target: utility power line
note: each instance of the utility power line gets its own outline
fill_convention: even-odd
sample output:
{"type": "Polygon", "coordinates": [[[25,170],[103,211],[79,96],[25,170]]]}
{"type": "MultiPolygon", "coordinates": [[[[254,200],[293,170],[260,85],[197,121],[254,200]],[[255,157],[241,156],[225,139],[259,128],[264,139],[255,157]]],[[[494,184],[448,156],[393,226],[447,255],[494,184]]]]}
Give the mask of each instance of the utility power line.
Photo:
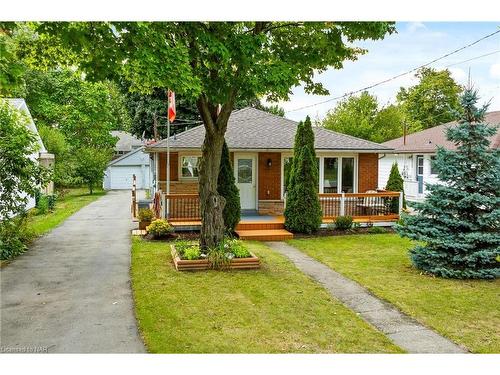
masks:
{"type": "Polygon", "coordinates": [[[464,46],[454,50],[433,60],[404,72],[386,79],[360,89],[349,92],[342,95],[319,102],[312,104],[296,108],[291,110],[285,111],[285,113],[293,112],[309,108],[347,97],[357,93],[365,91],[383,84],[394,80],[401,77],[415,72],[424,67],[426,67],[434,63],[459,52],[464,50],[482,41],[495,35],[500,33],[500,30],[498,30],[464,46]]]}
{"type": "Polygon", "coordinates": [[[485,57],[496,54],[496,53],[500,53],[500,50],[498,50],[478,56],[474,57],[455,63],[450,64],[445,66],[446,68],[449,67],[458,65],[485,57]]]}

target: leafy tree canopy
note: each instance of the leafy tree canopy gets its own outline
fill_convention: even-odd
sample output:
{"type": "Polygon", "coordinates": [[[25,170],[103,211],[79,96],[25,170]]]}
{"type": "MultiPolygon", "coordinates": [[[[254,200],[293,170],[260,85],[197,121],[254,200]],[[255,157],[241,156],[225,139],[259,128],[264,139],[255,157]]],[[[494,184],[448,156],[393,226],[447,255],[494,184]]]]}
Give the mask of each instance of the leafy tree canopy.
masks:
{"type": "MultiPolygon", "coordinates": [[[[151,139],[155,137],[154,130],[156,118],[156,124],[157,134],[159,138],[163,138],[167,137],[167,128],[166,113],[168,105],[166,90],[154,89],[152,93],[146,94],[135,92],[130,92],[125,86],[126,104],[131,117],[131,124],[129,130],[134,135],[151,139]]],[[[182,95],[177,95],[176,100],[177,114],[177,118],[171,125],[170,134],[177,134],[191,127],[201,124],[201,118],[196,104],[196,100],[182,95]]],[[[240,109],[248,106],[260,109],[284,117],[284,109],[276,105],[267,106],[262,104],[258,98],[251,100],[237,100],[233,109],[240,109]]]]}
{"type": "Polygon", "coordinates": [[[34,133],[29,130],[27,126],[27,117],[22,113],[11,106],[7,101],[0,99],[0,215],[0,219],[12,216],[17,215],[23,211],[27,202],[28,195],[34,196],[38,189],[47,181],[48,175],[48,171],[43,168],[34,160],[30,157],[40,149],[34,133]]]}
{"type": "Polygon", "coordinates": [[[237,90],[239,99],[251,99],[265,95],[271,100],[288,99],[291,87],[304,83],[306,92],[317,94],[328,94],[321,83],[313,81],[315,72],[321,72],[330,66],[341,68],[344,60],[355,60],[358,55],[367,51],[350,44],[358,39],[379,39],[395,30],[393,24],[378,22],[190,22],[183,23],[172,22],[81,22],[77,23],[42,23],[38,29],[41,35],[54,35],[58,37],[57,43],[62,43],[79,56],[79,67],[92,78],[124,77],[132,84],[132,89],[149,93],[155,88],[169,88],[196,98],[203,92],[214,105],[227,102],[232,92],[237,90]]]}
{"type": "Polygon", "coordinates": [[[76,174],[82,183],[86,184],[89,190],[90,194],[92,194],[95,187],[101,183],[104,176],[104,172],[108,163],[111,158],[112,154],[111,150],[105,150],[93,147],[84,147],[78,151],[78,155],[75,159],[75,166],[76,174]]]}
{"type": "Polygon", "coordinates": [[[394,105],[390,105],[381,108],[378,103],[376,96],[369,94],[366,90],[358,96],[352,96],[338,103],[336,107],[327,114],[324,120],[319,123],[328,129],[357,137],[379,143],[384,142],[399,137],[403,134],[403,128],[407,125],[407,131],[411,132],[419,130],[418,124],[409,122],[404,112],[401,107],[394,105]]]}
{"type": "Polygon", "coordinates": [[[454,120],[453,111],[461,111],[460,101],[460,97],[463,87],[456,83],[448,69],[439,71],[429,68],[422,68],[417,72],[416,76],[419,80],[418,84],[407,89],[402,87],[397,95],[397,102],[402,105],[409,118],[414,122],[419,122],[424,129],[432,127],[454,120]]]}
{"type": "Polygon", "coordinates": [[[7,91],[16,87],[20,84],[22,75],[24,71],[24,66],[18,59],[16,51],[16,44],[11,35],[11,31],[0,22],[0,94],[5,95],[7,91]]]}
{"type": "Polygon", "coordinates": [[[395,31],[394,24],[385,22],[144,22],[84,22],[80,23],[41,23],[38,28],[39,33],[53,36],[79,58],[78,67],[91,79],[124,79],[129,82],[132,90],[147,93],[155,89],[171,89],[178,93],[194,99],[206,130],[199,176],[199,190],[202,216],[201,245],[203,249],[216,247],[223,238],[224,228],[222,213],[224,204],[216,190],[225,131],[229,117],[237,101],[265,97],[270,101],[287,100],[293,87],[303,84],[306,92],[314,94],[329,94],[321,83],[314,81],[314,76],[330,67],[341,69],[345,60],[354,60],[366,51],[354,45],[355,40],[380,39],[387,34],[395,31]]]}
{"type": "Polygon", "coordinates": [[[123,98],[120,98],[121,93],[114,83],[108,82],[88,82],[82,79],[80,75],[67,69],[44,71],[27,70],[24,76],[24,86],[11,94],[11,95],[25,98],[35,121],[38,125],[59,128],[71,145],[77,147],[89,146],[98,147],[113,147],[116,141],[108,131],[115,129],[121,129],[124,125],[129,126],[130,120],[123,98]]]}

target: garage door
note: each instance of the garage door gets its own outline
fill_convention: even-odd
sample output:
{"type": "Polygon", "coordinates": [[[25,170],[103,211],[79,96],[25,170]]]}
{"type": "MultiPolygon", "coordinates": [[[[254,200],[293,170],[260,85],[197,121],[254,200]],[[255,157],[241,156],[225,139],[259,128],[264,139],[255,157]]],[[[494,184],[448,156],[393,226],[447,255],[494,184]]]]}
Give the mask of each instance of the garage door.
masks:
{"type": "Polygon", "coordinates": [[[110,168],[111,172],[110,189],[131,189],[132,185],[133,175],[136,174],[136,185],[137,189],[144,189],[143,185],[144,177],[140,166],[114,166],[110,168]]]}

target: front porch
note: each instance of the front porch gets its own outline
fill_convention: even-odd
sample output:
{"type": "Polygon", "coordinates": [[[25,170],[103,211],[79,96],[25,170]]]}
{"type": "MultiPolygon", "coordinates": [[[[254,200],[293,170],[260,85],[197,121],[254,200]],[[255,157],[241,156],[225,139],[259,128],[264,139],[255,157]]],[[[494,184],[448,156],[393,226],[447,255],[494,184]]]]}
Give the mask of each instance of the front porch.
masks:
{"type": "MultiPolygon", "coordinates": [[[[379,192],[377,193],[353,193],[331,194],[318,194],[323,214],[323,221],[322,228],[332,224],[338,216],[353,216],[353,221],[363,226],[370,225],[389,226],[398,220],[402,207],[401,192],[379,192]]],[[[201,226],[199,194],[169,194],[161,193],[161,203],[158,208],[157,215],[167,219],[174,227],[176,231],[199,230],[201,226]]],[[[264,240],[285,240],[293,238],[293,234],[285,230],[283,215],[260,215],[256,213],[250,214],[244,212],[236,229],[238,236],[243,239],[264,240]]]]}

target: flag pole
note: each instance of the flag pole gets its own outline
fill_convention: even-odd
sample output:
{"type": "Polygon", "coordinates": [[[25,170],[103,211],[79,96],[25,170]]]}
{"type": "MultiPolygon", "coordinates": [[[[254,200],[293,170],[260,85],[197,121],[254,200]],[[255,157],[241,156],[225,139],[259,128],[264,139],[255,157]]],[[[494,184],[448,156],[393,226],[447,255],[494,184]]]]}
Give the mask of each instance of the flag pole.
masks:
{"type": "MultiPolygon", "coordinates": [[[[170,133],[170,122],[169,118],[170,98],[170,91],[168,88],[167,93],[167,100],[168,104],[167,111],[167,160],[166,165],[167,163],[166,170],[166,192],[167,196],[171,193],[170,192],[170,147],[169,143],[170,133]]],[[[168,197],[167,197],[166,212],[167,220],[169,217],[169,201],[168,197]]]]}

